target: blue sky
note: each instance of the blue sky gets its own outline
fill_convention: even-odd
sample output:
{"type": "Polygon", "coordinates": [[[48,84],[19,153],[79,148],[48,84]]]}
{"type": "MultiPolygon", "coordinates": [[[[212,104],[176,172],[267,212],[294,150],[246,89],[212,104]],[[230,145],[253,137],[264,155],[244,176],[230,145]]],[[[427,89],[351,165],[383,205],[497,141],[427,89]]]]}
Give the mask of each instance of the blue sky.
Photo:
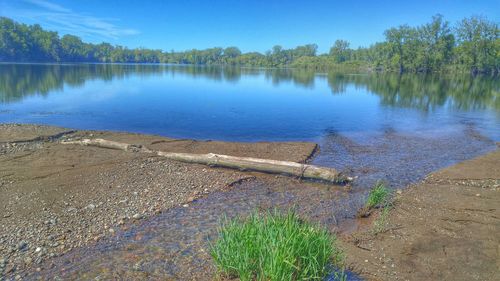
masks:
{"type": "Polygon", "coordinates": [[[374,42],[383,40],[383,31],[388,28],[402,24],[417,25],[428,22],[433,15],[439,13],[452,23],[472,15],[483,15],[494,21],[500,21],[500,0],[442,0],[396,1],[306,1],[216,0],[199,1],[189,0],[176,1],[128,0],[0,0],[0,14],[28,24],[38,23],[44,28],[57,31],[61,34],[76,34],[86,41],[96,43],[104,41],[129,47],[144,47],[168,50],[184,50],[194,48],[200,49],[217,46],[237,46],[244,51],[257,51],[264,52],[277,44],[288,48],[309,43],[317,43],[321,52],[326,52],[336,39],[344,39],[350,41],[352,47],[367,46],[374,42]]]}

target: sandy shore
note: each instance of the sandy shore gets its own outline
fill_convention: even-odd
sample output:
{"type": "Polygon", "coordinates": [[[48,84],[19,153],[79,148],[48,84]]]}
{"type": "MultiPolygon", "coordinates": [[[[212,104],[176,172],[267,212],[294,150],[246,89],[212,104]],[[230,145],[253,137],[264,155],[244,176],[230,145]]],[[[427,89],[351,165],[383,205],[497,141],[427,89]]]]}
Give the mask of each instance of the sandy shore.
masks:
{"type": "MultiPolygon", "coordinates": [[[[214,191],[228,189],[235,183],[254,176],[269,180],[270,176],[182,163],[135,153],[92,147],[58,144],[62,140],[96,137],[143,145],[151,149],[177,152],[206,153],[210,152],[238,156],[247,156],[301,162],[307,161],[318,148],[312,143],[238,143],[207,141],[179,140],[155,136],[111,132],[77,131],[56,127],[21,125],[0,125],[0,279],[21,277],[26,270],[35,271],[43,261],[110,236],[142,220],[176,206],[183,206],[214,191]]],[[[380,228],[375,229],[373,225],[379,218],[377,213],[359,222],[363,227],[357,232],[340,234],[350,269],[369,280],[500,280],[500,189],[500,150],[430,174],[423,182],[396,194],[394,206],[380,228]]]]}
{"type": "Polygon", "coordinates": [[[381,228],[377,230],[372,226],[378,218],[371,218],[364,230],[344,237],[344,245],[351,268],[369,280],[500,280],[500,150],[491,153],[430,174],[422,183],[409,187],[395,197],[395,204],[381,228]]]}
{"type": "Polygon", "coordinates": [[[59,140],[95,137],[143,145],[151,149],[176,152],[203,153],[213,152],[223,154],[305,162],[314,152],[317,145],[310,143],[238,143],[168,139],[163,137],[125,133],[78,131],[54,127],[22,125],[0,125],[0,276],[15,276],[27,269],[33,270],[45,259],[60,255],[74,248],[86,245],[113,234],[119,229],[172,207],[186,204],[213,191],[228,188],[234,183],[255,175],[232,170],[181,163],[147,155],[108,149],[59,144],[59,140]]]}

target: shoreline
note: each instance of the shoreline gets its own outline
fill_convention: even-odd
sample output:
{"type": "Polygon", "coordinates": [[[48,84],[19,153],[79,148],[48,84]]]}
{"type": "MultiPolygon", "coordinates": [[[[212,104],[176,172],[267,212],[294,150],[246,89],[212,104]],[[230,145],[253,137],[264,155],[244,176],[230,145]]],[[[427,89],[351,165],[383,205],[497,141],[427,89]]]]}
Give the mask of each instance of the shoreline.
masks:
{"type": "Polygon", "coordinates": [[[264,178],[272,176],[192,164],[187,164],[161,158],[115,150],[92,147],[60,144],[60,140],[87,138],[103,138],[143,145],[150,148],[174,152],[203,153],[213,152],[241,156],[250,156],[299,162],[306,162],[316,149],[316,144],[303,142],[289,143],[242,143],[210,141],[180,140],[148,135],[102,131],[82,131],[39,125],[1,124],[0,129],[0,212],[0,276],[14,277],[28,269],[36,270],[43,261],[63,254],[73,249],[92,244],[144,219],[149,218],[173,207],[183,206],[214,191],[230,189],[238,183],[258,176],[264,178]]]}
{"type": "Polygon", "coordinates": [[[359,220],[362,228],[350,234],[343,235],[342,239],[350,269],[368,280],[500,280],[500,209],[500,143],[497,143],[497,150],[434,172],[428,175],[423,181],[409,186],[395,194],[393,206],[386,215],[380,210],[369,218],[359,220]]]}
{"type": "MultiPolygon", "coordinates": [[[[257,178],[265,182],[286,185],[291,181],[283,177],[182,163],[121,151],[100,148],[59,145],[59,140],[89,137],[122,141],[173,152],[214,153],[292,161],[305,163],[315,156],[320,146],[306,142],[268,142],[244,143],[172,139],[158,136],[104,131],[82,131],[39,125],[1,124],[0,129],[0,197],[1,215],[0,280],[40,270],[39,266],[74,249],[92,245],[172,208],[188,207],[192,202],[213,192],[229,190],[243,182],[257,178]]],[[[476,273],[467,280],[482,280],[473,277],[480,273],[459,258],[447,260],[424,245],[432,244],[436,233],[428,234],[428,224],[413,223],[433,219],[433,226],[441,234],[454,236],[459,240],[443,239],[436,245],[453,248],[458,256],[464,255],[459,243],[467,243],[480,250],[472,252],[473,257],[492,268],[494,259],[483,259],[480,254],[483,240],[495,242],[492,231],[500,230],[498,205],[481,205],[481,200],[487,197],[500,204],[500,149],[431,173],[424,181],[404,188],[396,193],[394,206],[380,231],[374,232],[373,225],[380,217],[380,213],[357,221],[357,226],[340,226],[340,237],[347,256],[348,268],[369,280],[402,280],[455,278],[476,273]],[[492,221],[479,221],[480,226],[489,225],[475,236],[466,236],[464,230],[468,224],[455,217],[463,214],[449,211],[449,204],[469,216],[491,213],[492,221]],[[427,264],[429,259],[439,259],[441,263],[427,264]],[[451,262],[458,264],[454,271],[450,271],[451,262]],[[443,272],[442,275],[425,275],[429,272],[443,272]],[[467,210],[469,204],[475,205],[474,210],[467,210]],[[413,238],[411,247],[406,243],[413,238]],[[466,192],[462,197],[456,194],[466,192]],[[410,208],[414,211],[403,211],[410,208]]]]}

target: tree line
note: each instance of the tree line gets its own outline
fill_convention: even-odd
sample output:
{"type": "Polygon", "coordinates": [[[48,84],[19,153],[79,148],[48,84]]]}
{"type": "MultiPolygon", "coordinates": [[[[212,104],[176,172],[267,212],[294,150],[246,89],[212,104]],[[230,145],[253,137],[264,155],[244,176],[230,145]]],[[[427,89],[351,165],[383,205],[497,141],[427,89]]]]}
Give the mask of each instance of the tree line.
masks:
{"type": "Polygon", "coordinates": [[[108,43],[93,44],[84,42],[78,37],[73,35],[59,36],[57,32],[47,31],[37,24],[31,25],[22,24],[5,17],[0,17],[0,61],[7,62],[83,62],[106,63],[158,63],[216,65],[234,65],[268,67],[286,67],[307,68],[319,70],[371,70],[397,72],[435,72],[439,71],[456,72],[487,73],[496,74],[500,73],[500,33],[498,23],[479,16],[474,16],[463,19],[453,26],[440,15],[435,15],[429,23],[414,27],[403,25],[387,29],[384,33],[385,41],[376,43],[368,47],[351,48],[349,42],[344,40],[336,40],[328,54],[318,54],[316,44],[309,44],[289,49],[277,45],[264,54],[257,52],[242,53],[238,47],[218,47],[201,50],[194,49],[182,52],[157,50],[144,48],[131,49],[118,45],[114,46],[108,43]]]}

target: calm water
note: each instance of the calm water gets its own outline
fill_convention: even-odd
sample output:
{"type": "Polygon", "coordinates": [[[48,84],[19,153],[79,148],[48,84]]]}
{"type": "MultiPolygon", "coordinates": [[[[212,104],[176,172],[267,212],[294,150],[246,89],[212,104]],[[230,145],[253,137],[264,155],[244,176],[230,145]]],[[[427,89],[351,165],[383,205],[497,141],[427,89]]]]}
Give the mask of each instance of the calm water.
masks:
{"type": "Polygon", "coordinates": [[[213,266],[207,253],[207,240],[214,236],[219,219],[225,214],[229,217],[248,214],[251,210],[277,207],[282,209],[297,208],[300,214],[333,230],[352,221],[356,210],[363,205],[369,189],[376,180],[383,179],[391,188],[400,188],[419,180],[432,171],[492,150],[500,139],[500,81],[494,78],[462,76],[380,75],[353,75],[290,70],[152,65],[0,65],[0,122],[39,123],[82,129],[119,130],[163,135],[172,137],[239,141],[302,140],[314,141],[320,144],[320,154],[312,161],[317,164],[334,167],[358,177],[350,192],[335,187],[329,188],[311,183],[270,183],[257,181],[243,184],[228,192],[217,192],[195,202],[188,208],[174,208],[95,245],[79,249],[44,264],[42,272],[34,275],[41,278],[60,276],[71,279],[108,278],[155,278],[166,277],[180,279],[201,275],[210,280],[213,266]]]}
{"type": "Polygon", "coordinates": [[[500,81],[490,78],[471,79],[468,75],[450,78],[433,76],[363,75],[320,74],[305,71],[156,65],[9,65],[1,64],[0,69],[0,122],[39,123],[82,129],[98,129],[128,131],[157,134],[174,137],[244,141],[271,140],[317,140],[327,134],[377,133],[388,129],[400,132],[422,132],[440,130],[454,130],[465,124],[471,125],[482,134],[494,140],[500,140],[500,81]]]}

